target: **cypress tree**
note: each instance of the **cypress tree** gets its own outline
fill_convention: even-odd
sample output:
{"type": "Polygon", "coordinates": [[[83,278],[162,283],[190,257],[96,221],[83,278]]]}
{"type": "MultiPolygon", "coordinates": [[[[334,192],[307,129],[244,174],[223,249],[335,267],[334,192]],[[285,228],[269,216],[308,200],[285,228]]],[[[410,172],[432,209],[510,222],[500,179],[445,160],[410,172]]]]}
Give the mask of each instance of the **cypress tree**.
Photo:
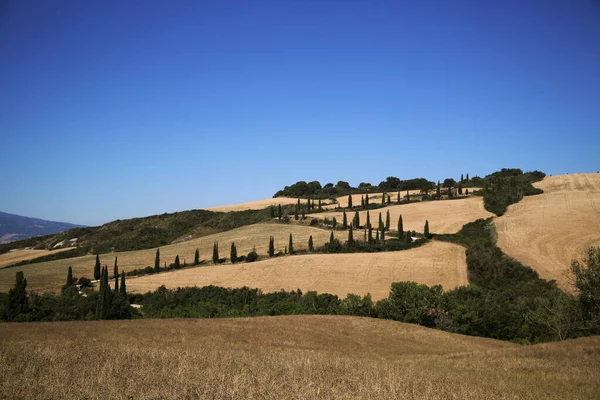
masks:
{"type": "Polygon", "coordinates": [[[441,196],[440,186],[440,182],[439,179],[437,184],[436,191],[436,198],[438,198],[438,200],[441,196]]]}
{"type": "Polygon", "coordinates": [[[67,289],[68,287],[72,287],[74,283],[73,281],[72,268],[73,267],[69,266],[68,271],[66,285],[67,289]]]}
{"type": "Polygon", "coordinates": [[[114,291],[115,293],[119,293],[119,277],[118,275],[114,278],[115,282],[115,287],[114,291]]]}
{"type": "Polygon", "coordinates": [[[390,228],[390,214],[389,210],[387,210],[386,215],[385,230],[389,230],[390,228]]]}
{"type": "Polygon", "coordinates": [[[384,191],[382,195],[382,200],[381,204],[384,205],[385,205],[386,194],[384,191]]]}
{"type": "Polygon", "coordinates": [[[305,213],[305,209],[306,208],[302,207],[302,219],[303,221],[306,217],[305,213]]]}
{"type": "Polygon", "coordinates": [[[332,218],[332,224],[333,228],[335,228],[337,224],[337,220],[335,216],[333,217],[332,218]]]}
{"type": "Polygon", "coordinates": [[[311,204],[311,209],[313,209],[314,211],[315,207],[315,203],[313,198],[311,204]]]}
{"type": "Polygon", "coordinates": [[[101,266],[99,256],[97,253],[94,269],[94,278],[95,280],[99,280],[101,277],[101,266]]]}
{"type": "Polygon", "coordinates": [[[410,194],[408,189],[407,192],[407,196],[406,194],[407,200],[408,203],[410,200],[410,194]]]}
{"type": "Polygon", "coordinates": [[[369,205],[369,199],[368,192],[365,196],[365,207],[368,207],[369,205]]]}
{"type": "Polygon", "coordinates": [[[342,225],[344,230],[347,229],[348,226],[347,215],[345,210],[343,210],[343,220],[342,225]]]}
{"type": "Polygon", "coordinates": [[[466,181],[469,181],[469,175],[467,172],[466,177],[466,181]]]}
{"type": "Polygon", "coordinates": [[[373,240],[372,229],[371,227],[368,227],[368,243],[371,244],[373,240]]]}
{"type": "Polygon", "coordinates": [[[17,271],[16,276],[15,287],[10,289],[6,301],[5,309],[6,315],[8,321],[13,321],[19,314],[23,314],[29,311],[27,294],[26,289],[27,285],[27,281],[24,277],[24,273],[21,271],[17,271]]]}
{"type": "Polygon", "coordinates": [[[364,210],[365,206],[365,203],[364,196],[361,196],[361,206],[364,210]]]}
{"type": "Polygon", "coordinates": [[[200,264],[200,255],[199,250],[200,249],[196,248],[194,256],[194,265],[196,265],[200,264]]]}
{"type": "Polygon", "coordinates": [[[397,195],[397,204],[400,204],[401,201],[400,196],[400,192],[398,192],[397,195]]]}
{"type": "Polygon", "coordinates": [[[158,247],[156,252],[155,259],[155,264],[154,268],[156,273],[159,273],[160,271],[160,251],[158,247]]]}
{"type": "Polygon", "coordinates": [[[424,235],[426,238],[430,238],[429,227],[429,225],[428,220],[426,220],[424,228],[424,235]]]}
{"type": "Polygon", "coordinates": [[[275,216],[275,210],[273,205],[272,204],[269,208],[270,213],[270,217],[272,220],[275,216]]]}
{"type": "Polygon", "coordinates": [[[379,213],[378,226],[379,230],[383,230],[384,225],[383,222],[382,218],[382,214],[380,211],[379,213]]]}
{"type": "Polygon", "coordinates": [[[460,182],[463,182],[464,180],[463,174],[461,174],[461,177],[460,182]]]}
{"type": "Polygon", "coordinates": [[[355,215],[353,221],[354,226],[355,228],[359,228],[360,224],[360,218],[358,210],[357,212],[356,210],[355,215]]]}
{"type": "Polygon", "coordinates": [[[212,260],[214,264],[218,264],[219,262],[219,256],[218,243],[216,240],[213,245],[213,251],[212,260]]]}
{"type": "Polygon", "coordinates": [[[268,253],[269,257],[274,257],[275,251],[274,244],[274,240],[273,236],[270,236],[269,240],[269,244],[268,253]]]}
{"type": "Polygon", "coordinates": [[[410,244],[412,241],[411,232],[409,231],[407,231],[404,237],[405,241],[405,243],[410,244]]]}
{"type": "Polygon", "coordinates": [[[348,245],[351,246],[354,244],[353,231],[352,225],[351,224],[349,228],[348,239],[348,245]]]}
{"type": "Polygon", "coordinates": [[[352,209],[353,208],[352,199],[352,195],[350,195],[352,194],[348,195],[348,208],[352,209]]]}
{"type": "Polygon", "coordinates": [[[298,205],[295,206],[294,219],[297,221],[299,218],[299,212],[298,205]]]}
{"type": "Polygon", "coordinates": [[[232,241],[231,246],[230,255],[230,259],[232,263],[236,263],[238,259],[237,254],[237,250],[235,245],[232,241]]]}
{"type": "Polygon", "coordinates": [[[362,236],[364,236],[363,239],[364,242],[367,243],[367,230],[365,229],[364,228],[363,233],[364,235],[362,236]]]}
{"type": "Polygon", "coordinates": [[[380,241],[379,230],[378,228],[376,231],[376,236],[375,241],[376,243],[380,241]]]}
{"type": "Polygon", "coordinates": [[[404,235],[403,226],[403,222],[402,215],[399,216],[398,225],[398,233],[399,239],[402,239],[404,235]]]}
{"type": "Polygon", "coordinates": [[[278,219],[281,220],[282,216],[282,209],[280,204],[278,204],[278,219]]]}
{"type": "Polygon", "coordinates": [[[125,271],[121,272],[121,276],[120,293],[121,295],[126,296],[127,292],[126,293],[126,288],[125,271]]]}
{"type": "Polygon", "coordinates": [[[366,222],[366,226],[369,230],[371,228],[370,219],[370,215],[368,210],[367,212],[366,222]]]}
{"type": "Polygon", "coordinates": [[[319,199],[318,202],[318,210],[322,210],[322,206],[321,199],[319,199]]]}
{"type": "Polygon", "coordinates": [[[387,204],[390,205],[391,203],[391,197],[389,194],[387,197],[387,204]]]}
{"type": "Polygon", "coordinates": [[[468,187],[465,191],[465,194],[468,195],[469,195],[469,191],[468,187]]]}
{"type": "Polygon", "coordinates": [[[462,195],[463,191],[462,190],[462,184],[459,183],[458,188],[458,194],[462,195]]]}
{"type": "Polygon", "coordinates": [[[113,277],[119,278],[118,267],[117,256],[115,256],[114,268],[113,273],[113,277]]]}
{"type": "Polygon", "coordinates": [[[312,235],[310,235],[309,238],[308,242],[308,246],[309,252],[310,252],[314,251],[314,247],[312,235]]]}
{"type": "Polygon", "coordinates": [[[289,254],[293,254],[294,253],[293,242],[292,234],[290,233],[289,237],[289,241],[288,248],[289,254]]]}
{"type": "Polygon", "coordinates": [[[333,244],[334,242],[334,235],[333,231],[331,231],[330,236],[330,241],[329,239],[330,244],[333,244]]]}
{"type": "Polygon", "coordinates": [[[381,230],[381,235],[380,239],[382,243],[385,243],[385,230],[383,230],[382,232],[381,230]]]}
{"type": "Polygon", "coordinates": [[[176,255],[174,262],[174,269],[179,269],[180,267],[180,259],[178,255],[176,255]]]}

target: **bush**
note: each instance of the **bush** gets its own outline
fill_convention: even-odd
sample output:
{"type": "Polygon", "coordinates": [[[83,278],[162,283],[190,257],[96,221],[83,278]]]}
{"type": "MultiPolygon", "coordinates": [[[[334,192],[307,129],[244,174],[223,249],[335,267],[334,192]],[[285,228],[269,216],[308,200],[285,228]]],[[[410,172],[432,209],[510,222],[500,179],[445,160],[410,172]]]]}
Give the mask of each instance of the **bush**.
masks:
{"type": "Polygon", "coordinates": [[[258,254],[254,250],[250,252],[249,252],[245,259],[246,259],[247,262],[255,262],[258,258],[258,254]]]}

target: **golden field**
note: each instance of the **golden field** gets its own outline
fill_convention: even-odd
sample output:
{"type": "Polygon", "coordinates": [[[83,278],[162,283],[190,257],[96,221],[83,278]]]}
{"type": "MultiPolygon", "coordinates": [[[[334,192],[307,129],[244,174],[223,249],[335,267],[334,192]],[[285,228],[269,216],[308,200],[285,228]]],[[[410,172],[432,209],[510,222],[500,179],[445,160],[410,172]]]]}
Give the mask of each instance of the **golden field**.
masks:
{"type": "Polygon", "coordinates": [[[152,291],[163,284],[169,288],[214,285],[225,287],[240,287],[245,286],[261,289],[265,292],[300,289],[304,292],[311,290],[334,294],[343,298],[349,293],[364,295],[370,292],[374,300],[387,297],[392,283],[399,281],[413,281],[429,285],[441,284],[447,289],[468,284],[465,251],[463,247],[454,244],[434,241],[414,249],[394,252],[330,254],[314,254],[280,257],[252,263],[240,263],[193,268],[128,279],[127,284],[128,290],[140,292],[152,291]]]}
{"type": "Polygon", "coordinates": [[[555,279],[560,287],[566,290],[573,290],[569,267],[573,259],[580,259],[587,248],[600,245],[600,174],[583,174],[563,175],[547,177],[533,185],[544,190],[544,194],[526,197],[518,203],[510,206],[504,216],[495,219],[498,238],[498,245],[504,252],[536,270],[543,279],[555,279]]]}
{"type": "Polygon", "coordinates": [[[600,337],[594,337],[525,347],[501,341],[452,334],[408,324],[366,318],[329,316],[283,316],[246,319],[135,320],[118,321],[0,324],[0,399],[55,399],[59,398],[114,399],[244,399],[249,398],[272,399],[392,399],[596,399],[600,397],[600,382],[596,376],[600,366],[600,337]]]}
{"type": "Polygon", "coordinates": [[[0,268],[17,263],[21,261],[30,260],[39,257],[68,250],[72,250],[72,248],[63,248],[65,249],[47,250],[31,250],[17,249],[17,250],[2,254],[0,254],[0,268]]]}
{"type": "MultiPolygon", "coordinates": [[[[418,232],[423,232],[425,221],[429,220],[430,232],[435,233],[457,233],[463,225],[481,218],[487,218],[494,215],[484,209],[482,197],[474,196],[468,198],[453,200],[430,201],[400,205],[394,205],[370,211],[371,224],[376,230],[378,222],[378,217],[381,212],[385,224],[386,213],[389,209],[391,223],[390,230],[396,230],[399,217],[402,214],[404,230],[414,230],[418,232]]],[[[337,221],[342,221],[342,211],[332,211],[323,213],[309,214],[310,217],[322,219],[326,217],[331,218],[336,217],[337,221]]],[[[361,224],[366,224],[366,211],[359,211],[360,220],[361,224]]],[[[354,212],[347,212],[347,217],[350,222],[353,218],[354,212]]]]}
{"type": "Polygon", "coordinates": [[[277,198],[272,198],[231,205],[211,207],[205,210],[216,212],[226,212],[237,211],[254,210],[258,210],[266,208],[270,206],[297,204],[297,198],[279,197],[277,198]]]}

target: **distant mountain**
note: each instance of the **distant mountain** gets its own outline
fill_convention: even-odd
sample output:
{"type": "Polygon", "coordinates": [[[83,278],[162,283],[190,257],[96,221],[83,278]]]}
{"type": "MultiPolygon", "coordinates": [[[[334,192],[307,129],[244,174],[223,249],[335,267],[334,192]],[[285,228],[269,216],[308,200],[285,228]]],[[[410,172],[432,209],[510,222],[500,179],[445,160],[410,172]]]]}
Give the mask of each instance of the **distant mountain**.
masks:
{"type": "Polygon", "coordinates": [[[61,222],[49,221],[0,212],[0,244],[26,239],[32,237],[58,233],[69,229],[84,226],[61,222]]]}

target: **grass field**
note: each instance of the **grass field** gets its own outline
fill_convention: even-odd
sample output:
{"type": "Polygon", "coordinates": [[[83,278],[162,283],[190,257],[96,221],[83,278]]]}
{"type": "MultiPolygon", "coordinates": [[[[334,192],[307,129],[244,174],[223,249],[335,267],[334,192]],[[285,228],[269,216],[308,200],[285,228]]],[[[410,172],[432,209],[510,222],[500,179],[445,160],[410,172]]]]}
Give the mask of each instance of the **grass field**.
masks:
{"type": "Polygon", "coordinates": [[[542,278],[556,280],[560,287],[566,290],[572,290],[572,278],[569,272],[571,260],[580,259],[584,251],[591,246],[600,246],[600,173],[551,176],[533,185],[544,190],[544,194],[524,198],[521,202],[510,206],[506,214],[495,220],[498,236],[498,245],[504,252],[536,270],[542,278]]]}
{"type": "MultiPolygon", "coordinates": [[[[381,212],[385,223],[386,210],[390,210],[391,230],[396,230],[399,215],[403,216],[404,230],[414,230],[418,232],[423,232],[425,220],[429,221],[431,233],[457,233],[464,224],[482,218],[487,218],[494,215],[484,209],[482,197],[472,197],[463,199],[451,200],[431,201],[401,205],[395,205],[370,211],[371,223],[373,227],[377,227],[379,213],[381,212]]],[[[331,218],[335,216],[338,221],[342,221],[342,212],[333,211],[309,215],[313,217],[322,219],[326,217],[331,218]]],[[[359,211],[361,224],[366,224],[366,211],[359,211]]],[[[347,213],[349,222],[353,217],[354,213],[347,213]]]]}
{"type": "Polygon", "coordinates": [[[305,399],[309,398],[364,399],[596,399],[600,397],[600,381],[596,378],[600,365],[600,338],[592,337],[564,342],[523,347],[505,342],[458,335],[390,321],[351,317],[317,316],[286,316],[245,319],[144,320],[52,323],[0,324],[0,398],[13,399],[99,398],[136,399],[181,398],[232,399],[254,398],[267,399],[305,399]]]}
{"type": "Polygon", "coordinates": [[[30,260],[35,258],[68,250],[72,250],[74,248],[65,248],[63,249],[58,249],[50,251],[48,250],[21,250],[21,249],[6,253],[0,255],[0,268],[13,264],[17,263],[21,261],[30,260]]]}
{"type": "Polygon", "coordinates": [[[297,198],[279,197],[277,198],[272,198],[231,205],[211,207],[205,209],[209,211],[220,212],[242,211],[247,210],[258,210],[266,208],[272,205],[275,206],[279,205],[279,204],[283,206],[297,203],[297,198]]]}
{"type": "Polygon", "coordinates": [[[195,286],[216,285],[226,287],[238,287],[247,286],[261,289],[266,292],[280,291],[280,289],[293,290],[299,288],[304,292],[311,290],[336,294],[344,298],[348,293],[363,295],[370,292],[375,300],[387,297],[392,282],[401,281],[413,281],[430,285],[440,284],[448,289],[468,284],[466,268],[465,249],[458,245],[442,242],[432,242],[418,248],[396,252],[304,255],[275,258],[257,262],[203,267],[158,274],[129,279],[127,283],[128,290],[142,292],[153,290],[162,285],[172,288],[187,286],[195,286]]]}
{"type": "MultiPolygon", "coordinates": [[[[316,247],[328,241],[330,233],[323,229],[291,224],[273,224],[252,225],[191,240],[167,246],[161,247],[161,267],[165,262],[172,263],[176,255],[180,256],[181,264],[185,260],[189,263],[193,262],[195,249],[199,248],[201,260],[211,260],[214,240],[219,242],[220,256],[229,258],[231,242],[235,242],[239,256],[247,254],[255,246],[259,255],[267,255],[269,236],[273,235],[275,239],[276,251],[283,251],[288,242],[289,234],[293,234],[295,249],[303,249],[307,248],[308,239],[311,234],[316,247]]],[[[28,289],[39,291],[56,291],[63,285],[66,277],[68,266],[72,266],[74,275],[92,277],[95,260],[95,254],[87,256],[27,265],[14,268],[0,269],[0,292],[7,292],[14,284],[15,275],[16,271],[23,271],[28,281],[28,289]]],[[[127,271],[148,266],[154,266],[156,248],[143,250],[100,255],[101,263],[109,266],[111,271],[114,264],[114,257],[117,256],[120,271],[127,271]]],[[[347,240],[347,233],[340,231],[335,234],[342,240],[347,240]]]]}

